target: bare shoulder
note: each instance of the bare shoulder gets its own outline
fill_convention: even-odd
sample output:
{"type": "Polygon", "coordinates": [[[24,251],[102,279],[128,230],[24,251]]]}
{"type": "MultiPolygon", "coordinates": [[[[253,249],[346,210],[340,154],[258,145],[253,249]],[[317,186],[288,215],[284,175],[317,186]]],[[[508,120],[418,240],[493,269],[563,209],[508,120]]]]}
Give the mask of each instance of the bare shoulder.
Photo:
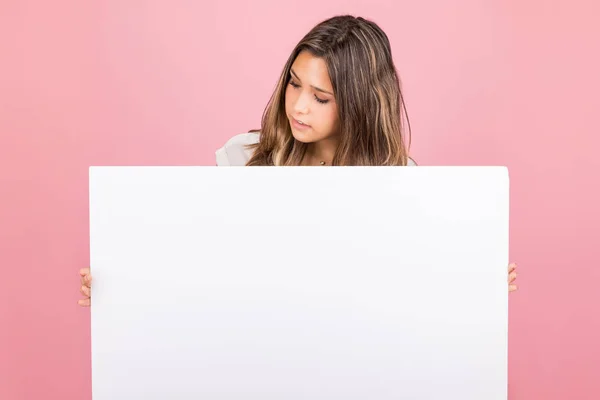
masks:
{"type": "Polygon", "coordinates": [[[218,166],[244,166],[252,155],[252,150],[247,146],[258,143],[259,139],[259,133],[251,132],[236,135],[227,140],[223,146],[216,151],[216,162],[218,166]]]}

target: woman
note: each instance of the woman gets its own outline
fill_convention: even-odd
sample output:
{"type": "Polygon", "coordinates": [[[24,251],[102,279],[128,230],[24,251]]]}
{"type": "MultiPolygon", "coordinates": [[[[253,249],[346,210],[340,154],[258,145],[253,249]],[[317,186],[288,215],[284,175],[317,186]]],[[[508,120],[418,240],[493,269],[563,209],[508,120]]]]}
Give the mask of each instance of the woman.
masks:
{"type": "MultiPolygon", "coordinates": [[[[416,165],[409,155],[406,135],[409,135],[409,126],[398,76],[392,59],[391,48],[386,34],[374,22],[350,16],[338,16],[324,21],[313,28],[296,46],[284,67],[275,90],[264,112],[260,130],[235,136],[215,153],[218,166],[399,166],[416,165]]],[[[83,298],[78,303],[83,306],[90,306],[91,278],[89,268],[80,270],[83,298]]],[[[516,266],[512,263],[508,268],[509,291],[515,290],[516,266]]]]}

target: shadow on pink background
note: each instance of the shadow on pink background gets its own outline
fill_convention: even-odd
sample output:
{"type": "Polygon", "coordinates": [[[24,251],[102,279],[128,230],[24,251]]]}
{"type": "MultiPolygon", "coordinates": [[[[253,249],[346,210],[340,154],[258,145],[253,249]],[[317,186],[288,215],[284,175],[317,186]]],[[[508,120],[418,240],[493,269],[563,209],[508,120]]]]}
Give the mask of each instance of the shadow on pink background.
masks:
{"type": "Polygon", "coordinates": [[[511,177],[511,259],[519,262],[519,291],[510,295],[509,388],[510,399],[600,399],[600,289],[600,211],[600,133],[598,117],[600,110],[600,28],[595,24],[600,8],[597,2],[580,0],[550,2],[527,0],[409,2],[405,1],[306,1],[299,3],[260,0],[205,4],[195,1],[57,1],[1,0],[0,9],[0,399],[90,400],[91,394],[89,309],[78,308],[78,270],[89,263],[87,191],[88,165],[214,165],[214,150],[231,136],[259,126],[260,117],[283,64],[296,42],[317,22],[335,14],[352,13],[375,19],[388,33],[403,82],[413,130],[412,155],[423,165],[508,165],[511,177]]]}

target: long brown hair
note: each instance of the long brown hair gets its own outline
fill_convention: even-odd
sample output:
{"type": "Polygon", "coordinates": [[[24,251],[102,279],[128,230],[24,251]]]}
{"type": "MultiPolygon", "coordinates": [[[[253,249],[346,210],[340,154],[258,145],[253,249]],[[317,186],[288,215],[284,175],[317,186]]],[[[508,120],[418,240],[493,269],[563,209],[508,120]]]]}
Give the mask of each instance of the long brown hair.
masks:
{"type": "Polygon", "coordinates": [[[253,146],[254,152],[247,165],[252,166],[274,165],[281,166],[301,165],[307,146],[293,137],[285,109],[285,94],[289,83],[291,67],[300,52],[307,51],[326,62],[338,110],[340,133],[340,142],[333,159],[333,165],[406,165],[408,161],[408,148],[405,141],[405,128],[410,139],[410,127],[402,94],[400,82],[392,57],[390,44],[387,35],[374,23],[363,18],[345,15],[333,17],[318,24],[300,41],[292,52],[284,67],[275,90],[263,113],[259,141],[253,146]]]}

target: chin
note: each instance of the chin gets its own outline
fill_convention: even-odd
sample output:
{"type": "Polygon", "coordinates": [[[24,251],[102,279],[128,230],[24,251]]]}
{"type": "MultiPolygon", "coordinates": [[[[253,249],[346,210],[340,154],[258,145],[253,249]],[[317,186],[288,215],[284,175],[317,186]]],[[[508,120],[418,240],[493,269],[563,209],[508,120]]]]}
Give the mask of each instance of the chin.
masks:
{"type": "Polygon", "coordinates": [[[296,132],[293,128],[292,130],[292,134],[296,141],[303,143],[310,143],[314,141],[315,140],[311,140],[310,135],[308,135],[304,132],[296,132]]]}
{"type": "Polygon", "coordinates": [[[315,141],[312,130],[304,131],[299,131],[291,127],[291,132],[294,138],[298,141],[304,143],[311,143],[315,141]]]}

